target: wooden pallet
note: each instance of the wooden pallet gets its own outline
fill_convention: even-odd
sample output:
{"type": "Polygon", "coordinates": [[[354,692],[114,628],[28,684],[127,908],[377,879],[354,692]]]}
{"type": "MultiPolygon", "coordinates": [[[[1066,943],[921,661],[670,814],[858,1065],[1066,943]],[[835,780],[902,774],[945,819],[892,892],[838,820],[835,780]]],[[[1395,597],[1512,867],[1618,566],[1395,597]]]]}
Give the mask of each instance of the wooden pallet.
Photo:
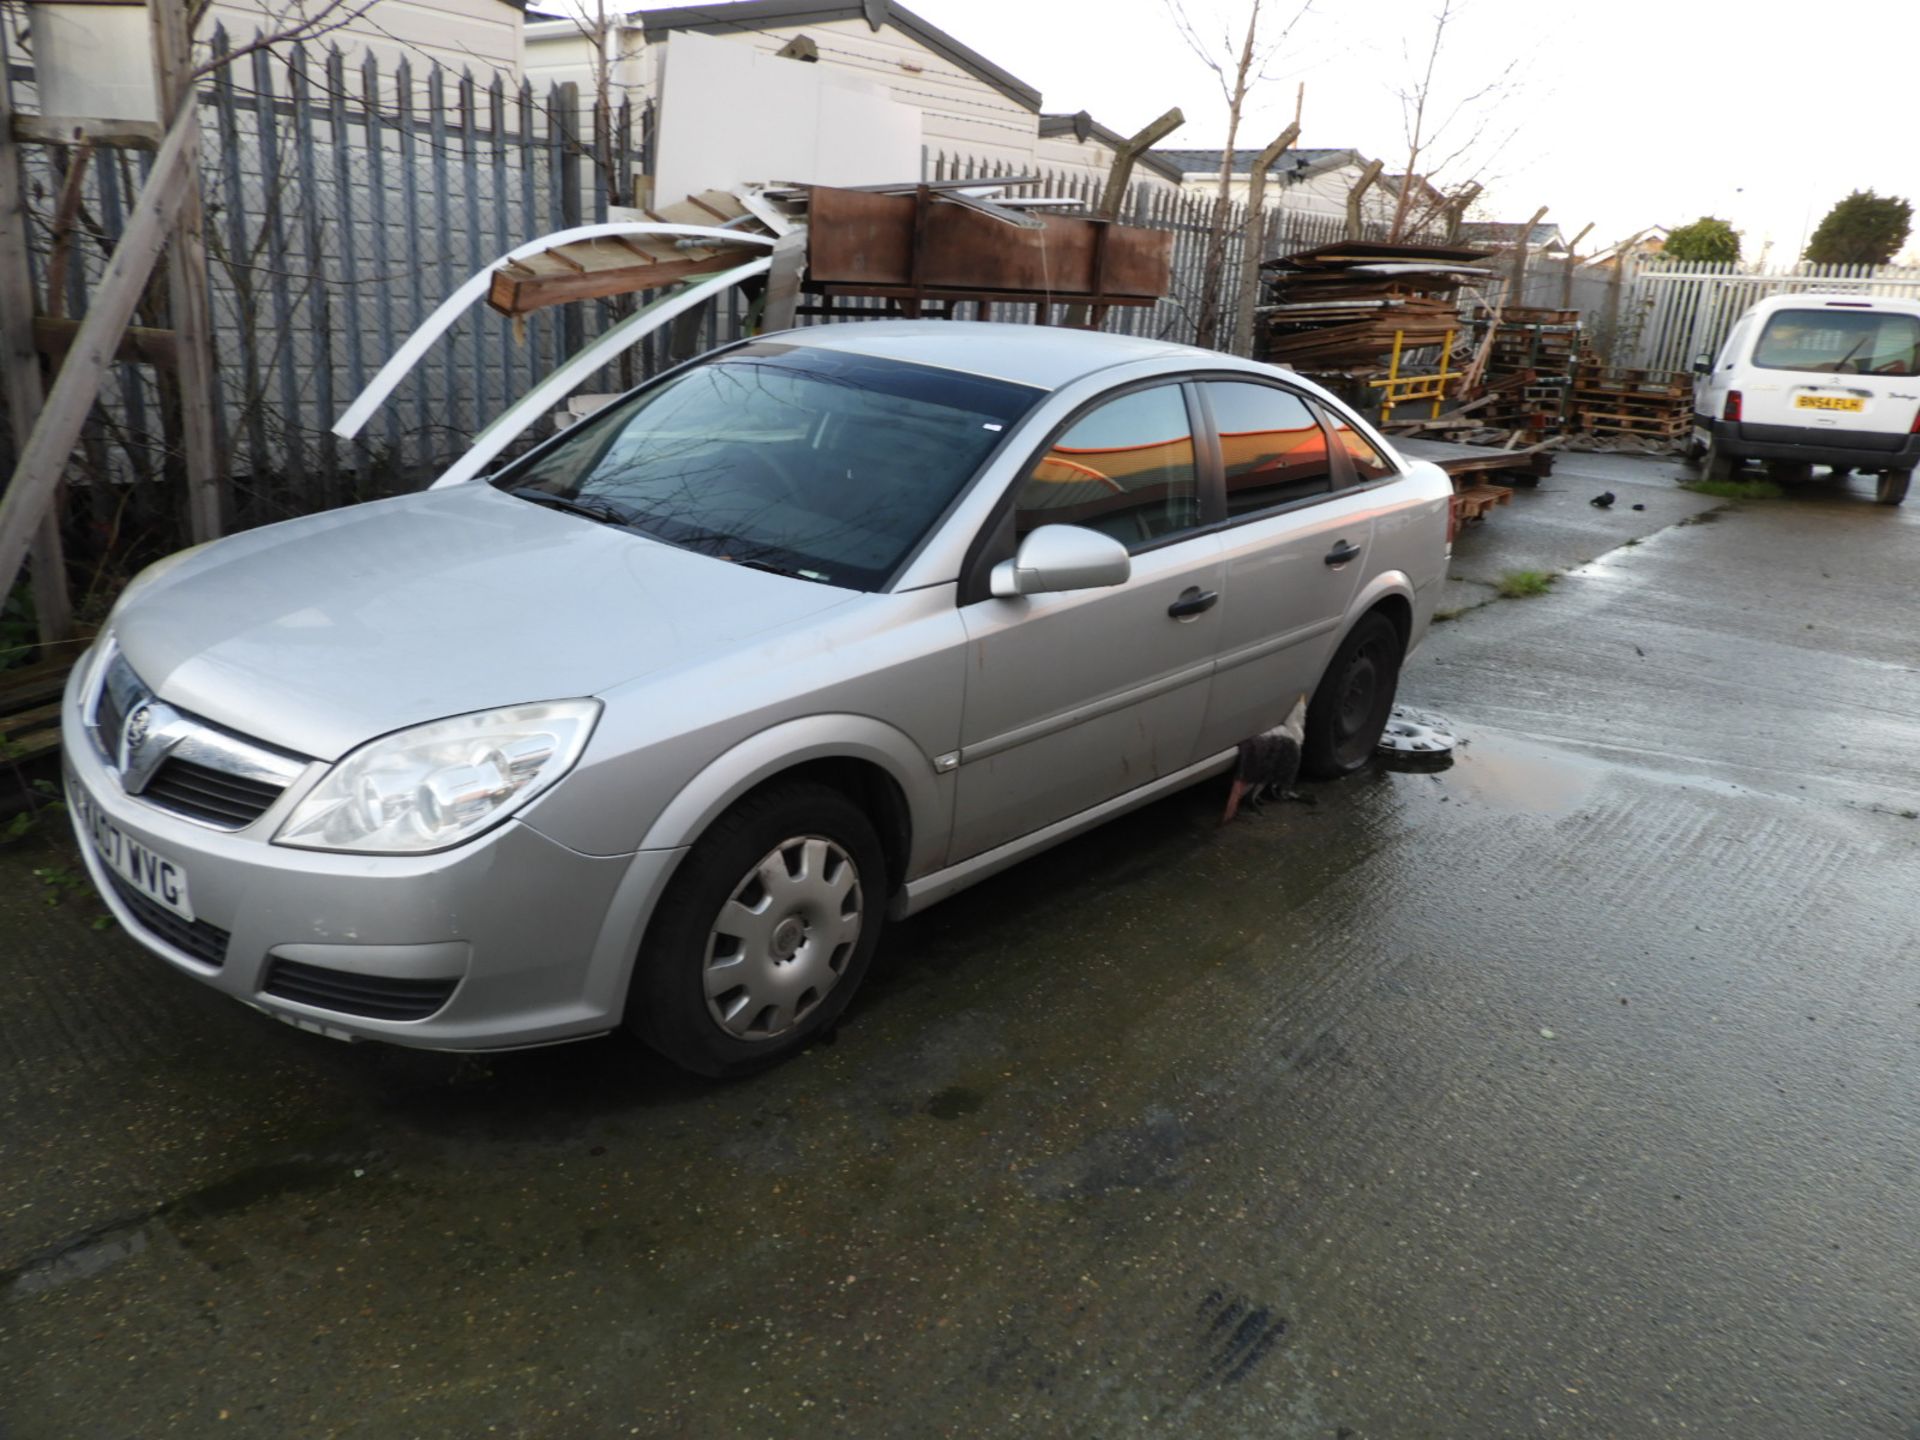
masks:
{"type": "Polygon", "coordinates": [[[1582,429],[1594,434],[1617,433],[1649,436],[1657,438],[1681,438],[1691,429],[1691,415],[1681,415],[1670,417],[1581,410],[1579,414],[1582,429]]]}
{"type": "Polygon", "coordinates": [[[0,673],[0,735],[4,741],[4,758],[16,763],[53,752],[60,744],[59,730],[61,699],[73,659],[59,658],[0,673]]]}
{"type": "Polygon", "coordinates": [[[1512,504],[1513,488],[1482,482],[1465,489],[1457,490],[1452,499],[1452,503],[1456,526],[1467,522],[1484,520],[1487,513],[1498,506],[1512,504]]]}

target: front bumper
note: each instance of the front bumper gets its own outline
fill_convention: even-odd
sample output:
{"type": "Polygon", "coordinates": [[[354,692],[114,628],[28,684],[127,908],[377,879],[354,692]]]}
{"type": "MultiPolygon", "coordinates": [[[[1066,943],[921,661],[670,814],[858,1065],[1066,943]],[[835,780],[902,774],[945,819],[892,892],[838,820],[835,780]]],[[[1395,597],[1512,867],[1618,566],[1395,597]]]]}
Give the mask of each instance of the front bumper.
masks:
{"type": "Polygon", "coordinates": [[[470,1050],[538,1045],[604,1032],[619,1024],[631,965],[644,923],[681,851],[651,851],[607,857],[581,855],[514,819],[452,851],[416,856],[332,854],[273,846],[269,838],[317,774],[297,783],[251,826],[229,833],[198,824],[129,796],[86,737],[81,712],[83,663],[68,688],[62,711],[66,784],[80,787],[93,807],[128,839],[181,868],[195,920],[184,922],[132,889],[104,863],[73,809],[80,850],[95,886],[119,923],[144,946],[187,975],[293,1024],[346,1039],[374,1039],[427,1048],[470,1050]]]}
{"type": "Polygon", "coordinates": [[[1828,428],[1758,424],[1723,420],[1704,421],[1696,415],[1696,426],[1709,428],[1717,446],[1732,459],[1779,460],[1846,466],[1866,470],[1911,469],[1920,464],[1920,434],[1842,431],[1828,428]]]}

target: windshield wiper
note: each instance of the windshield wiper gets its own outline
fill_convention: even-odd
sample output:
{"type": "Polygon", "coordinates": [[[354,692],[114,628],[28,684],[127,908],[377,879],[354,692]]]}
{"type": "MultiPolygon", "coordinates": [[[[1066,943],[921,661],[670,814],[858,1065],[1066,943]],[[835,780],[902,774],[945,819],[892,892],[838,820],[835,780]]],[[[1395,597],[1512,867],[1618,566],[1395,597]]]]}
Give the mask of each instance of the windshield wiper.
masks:
{"type": "Polygon", "coordinates": [[[595,498],[573,498],[529,487],[521,487],[507,492],[518,498],[606,523],[629,526],[635,518],[625,508],[612,501],[595,498]]]}
{"type": "Polygon", "coordinates": [[[739,558],[722,555],[717,557],[733,564],[774,574],[784,577],[825,584],[830,583],[825,577],[817,573],[779,565],[756,558],[739,558]]]}

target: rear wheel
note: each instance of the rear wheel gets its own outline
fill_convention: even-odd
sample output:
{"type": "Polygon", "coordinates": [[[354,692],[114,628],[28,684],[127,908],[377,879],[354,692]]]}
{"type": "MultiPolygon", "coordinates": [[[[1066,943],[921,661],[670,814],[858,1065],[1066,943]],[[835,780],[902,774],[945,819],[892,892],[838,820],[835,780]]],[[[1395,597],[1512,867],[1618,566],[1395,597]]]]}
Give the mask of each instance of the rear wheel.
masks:
{"type": "Polygon", "coordinates": [[[1377,611],[1364,616],[1340,646],[1312,699],[1306,717],[1302,770],[1308,777],[1331,778],[1353,773],[1363,767],[1376,749],[1392,709],[1404,647],[1399,630],[1387,616],[1377,611]]]}
{"type": "Polygon", "coordinates": [[[627,1023],[645,1042],[688,1071],[716,1077],[752,1072],[791,1056],[838,1020],[863,978],[878,944],[887,890],[884,856],[872,825],[862,811],[839,791],[815,782],[793,782],[750,795],[715,822],[681,863],[650,925],[631,988],[627,1023]]]}
{"type": "Polygon", "coordinates": [[[1876,493],[1877,503],[1890,506],[1899,506],[1907,496],[1912,470],[1891,470],[1881,473],[1878,479],[1876,493]]]}
{"type": "Polygon", "coordinates": [[[1738,462],[1727,454],[1716,437],[1707,442],[1701,462],[1702,479],[1710,481],[1724,482],[1734,480],[1738,462]]]}

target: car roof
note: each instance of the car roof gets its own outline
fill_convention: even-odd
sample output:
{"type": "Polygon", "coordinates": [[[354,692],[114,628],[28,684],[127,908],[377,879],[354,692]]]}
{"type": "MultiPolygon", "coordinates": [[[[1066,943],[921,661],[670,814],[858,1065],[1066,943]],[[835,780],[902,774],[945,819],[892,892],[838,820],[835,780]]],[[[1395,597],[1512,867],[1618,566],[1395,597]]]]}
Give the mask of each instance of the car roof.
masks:
{"type": "Polygon", "coordinates": [[[1847,292],[1806,291],[1768,297],[1750,307],[1753,314],[1770,314],[1783,309],[1808,309],[1829,308],[1858,310],[1866,309],[1920,316],[1920,301],[1903,297],[1847,292]]]}
{"type": "Polygon", "coordinates": [[[1218,352],[1146,338],[1048,326],[950,320],[876,320],[813,326],[781,333],[780,341],[877,356],[1006,380],[1053,391],[1089,373],[1140,360],[1168,360],[1194,366],[1241,368],[1245,363],[1218,352]]]}

